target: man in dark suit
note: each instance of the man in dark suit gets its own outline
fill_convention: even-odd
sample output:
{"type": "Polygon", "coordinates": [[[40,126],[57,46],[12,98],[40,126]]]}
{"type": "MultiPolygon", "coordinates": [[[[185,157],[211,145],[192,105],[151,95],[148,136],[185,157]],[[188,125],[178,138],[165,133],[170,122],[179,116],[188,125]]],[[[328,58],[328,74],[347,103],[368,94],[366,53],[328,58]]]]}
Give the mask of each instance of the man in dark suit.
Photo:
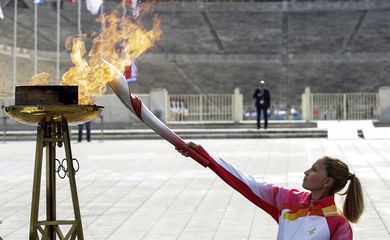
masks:
{"type": "Polygon", "coordinates": [[[255,98],[255,104],[257,111],[257,129],[261,128],[260,127],[261,113],[263,113],[264,119],[264,128],[267,129],[268,123],[268,111],[270,107],[270,94],[269,90],[265,88],[265,83],[262,79],[259,83],[259,87],[257,87],[253,95],[253,98],[255,98]]]}

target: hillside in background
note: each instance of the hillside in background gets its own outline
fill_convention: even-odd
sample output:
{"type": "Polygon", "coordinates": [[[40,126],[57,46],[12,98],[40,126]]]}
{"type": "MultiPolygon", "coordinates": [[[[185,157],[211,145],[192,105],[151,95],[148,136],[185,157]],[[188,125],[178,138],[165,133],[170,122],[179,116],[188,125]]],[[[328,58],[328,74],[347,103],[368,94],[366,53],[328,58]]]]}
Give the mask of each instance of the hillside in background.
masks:
{"type": "MultiPolygon", "coordinates": [[[[300,105],[300,94],[309,86],[313,92],[376,92],[380,86],[390,85],[390,1],[293,1],[289,2],[191,1],[173,1],[161,2],[156,5],[153,14],[161,18],[162,40],[138,61],[139,72],[138,81],[130,86],[137,93],[147,93],[153,88],[166,88],[170,94],[231,93],[235,87],[239,87],[244,96],[246,108],[252,107],[252,93],[259,80],[264,79],[271,91],[274,105],[300,105]]],[[[56,76],[56,13],[51,4],[39,5],[38,32],[38,69],[56,76]]],[[[28,81],[33,74],[34,12],[32,4],[26,0],[26,5],[20,4],[18,18],[18,30],[17,47],[28,50],[17,55],[17,80],[19,84],[28,81]]],[[[67,37],[77,34],[77,4],[70,4],[65,1],[61,13],[61,72],[63,73],[72,65],[64,47],[64,42],[67,37]]],[[[12,54],[6,46],[0,49],[0,95],[10,95],[12,91],[12,54]]],[[[13,46],[13,6],[10,2],[3,8],[5,19],[0,21],[0,45],[13,46]]],[[[101,27],[93,20],[97,17],[87,11],[83,1],[82,18],[82,31],[88,33],[98,31],[101,27]]],[[[117,1],[106,1],[104,8],[106,12],[115,8],[117,1]]],[[[152,16],[146,16],[143,20],[146,27],[150,27],[152,16]]]]}

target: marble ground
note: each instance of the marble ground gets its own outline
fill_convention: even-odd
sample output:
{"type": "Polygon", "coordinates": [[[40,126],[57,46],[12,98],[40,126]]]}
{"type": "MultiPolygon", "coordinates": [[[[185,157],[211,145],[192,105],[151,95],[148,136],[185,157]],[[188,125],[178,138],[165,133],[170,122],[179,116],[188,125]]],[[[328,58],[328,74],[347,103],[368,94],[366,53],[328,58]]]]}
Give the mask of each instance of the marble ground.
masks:
{"type": "MultiPolygon", "coordinates": [[[[272,218],[235,192],[211,172],[190,159],[179,155],[168,142],[161,140],[125,140],[115,141],[72,143],[73,156],[79,160],[81,167],[76,176],[85,240],[160,239],[197,239],[201,240],[214,239],[225,240],[254,239],[276,239],[277,225],[272,218]]],[[[334,140],[309,138],[311,139],[253,139],[195,140],[210,152],[227,160],[258,179],[300,189],[303,173],[315,160],[325,155],[336,156],[346,161],[362,182],[366,201],[366,211],[359,223],[353,225],[355,239],[367,240],[372,239],[390,239],[390,140],[334,140]]],[[[5,240],[28,240],[35,142],[0,142],[0,221],[0,236],[5,240]]],[[[68,180],[57,178],[57,219],[73,219],[68,180]]],[[[63,159],[63,149],[58,149],[58,158],[63,159]]],[[[44,190],[41,195],[41,204],[46,203],[44,190]]],[[[40,211],[41,220],[45,215],[43,204],[40,211]]],[[[341,197],[336,202],[341,203],[341,197]]]]}

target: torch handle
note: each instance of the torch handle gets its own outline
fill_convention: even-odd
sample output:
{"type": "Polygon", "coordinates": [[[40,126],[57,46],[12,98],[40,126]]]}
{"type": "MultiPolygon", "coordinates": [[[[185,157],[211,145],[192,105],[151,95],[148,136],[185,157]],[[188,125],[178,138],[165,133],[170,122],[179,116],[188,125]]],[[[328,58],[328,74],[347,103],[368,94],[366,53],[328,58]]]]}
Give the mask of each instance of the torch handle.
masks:
{"type": "MultiPolygon", "coordinates": [[[[126,80],[119,70],[111,64],[103,59],[104,62],[109,65],[110,68],[120,76],[116,80],[108,82],[111,87],[124,105],[143,122],[160,136],[165,139],[177,148],[182,148],[186,144],[184,140],[175,133],[156,117],[143,103],[141,99],[137,96],[131,93],[128,87],[126,80]]],[[[210,161],[195,150],[189,147],[188,152],[191,158],[192,158],[200,164],[205,167],[209,166],[210,161]]]]}
{"type": "MultiPolygon", "coordinates": [[[[139,108],[141,112],[138,117],[149,127],[156,132],[160,136],[165,139],[177,148],[180,149],[184,147],[186,143],[183,139],[157,118],[142,102],[136,95],[133,95],[133,99],[137,99],[139,108]]],[[[188,148],[189,156],[206,168],[208,166],[210,161],[199,153],[193,148],[188,148]]],[[[134,108],[137,109],[137,107],[134,108]]]]}

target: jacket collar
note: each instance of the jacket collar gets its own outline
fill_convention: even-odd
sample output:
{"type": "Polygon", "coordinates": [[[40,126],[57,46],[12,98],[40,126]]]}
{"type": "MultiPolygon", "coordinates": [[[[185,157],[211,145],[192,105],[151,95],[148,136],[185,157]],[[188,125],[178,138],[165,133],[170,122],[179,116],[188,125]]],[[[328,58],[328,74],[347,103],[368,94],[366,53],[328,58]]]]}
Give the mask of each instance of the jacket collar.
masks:
{"type": "Polygon", "coordinates": [[[314,205],[319,205],[323,208],[325,208],[332,205],[335,205],[334,196],[334,194],[331,195],[327,197],[323,198],[322,198],[318,200],[311,200],[311,194],[310,197],[310,203],[312,203],[314,205]]]}

